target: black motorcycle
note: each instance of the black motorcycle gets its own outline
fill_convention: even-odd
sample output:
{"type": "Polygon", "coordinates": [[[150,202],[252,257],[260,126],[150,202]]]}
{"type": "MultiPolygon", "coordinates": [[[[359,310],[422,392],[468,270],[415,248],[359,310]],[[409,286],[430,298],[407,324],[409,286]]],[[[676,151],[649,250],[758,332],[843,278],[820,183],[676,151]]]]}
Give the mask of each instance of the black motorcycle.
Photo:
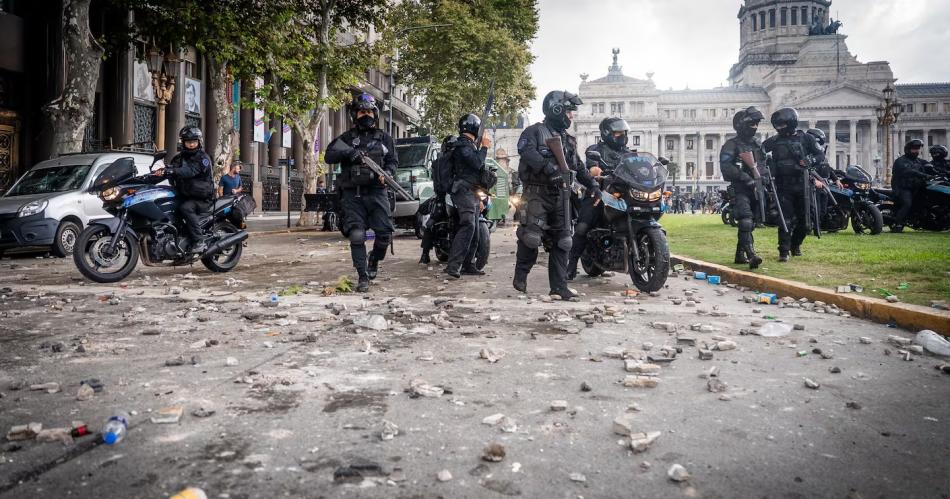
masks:
{"type": "Polygon", "coordinates": [[[854,207],[854,203],[853,199],[854,193],[852,190],[845,188],[840,188],[833,184],[827,184],[828,191],[822,190],[817,191],[815,195],[828,197],[830,195],[832,199],[827,199],[823,200],[824,208],[820,221],[820,226],[822,231],[828,233],[834,233],[845,229],[849,226],[850,217],[854,207]]]}
{"type": "MultiPolygon", "coordinates": [[[[433,234],[433,247],[437,259],[441,262],[446,262],[449,258],[453,239],[458,228],[458,216],[449,196],[442,200],[438,199],[438,196],[432,196],[420,205],[419,211],[425,218],[425,223],[433,234]]],[[[490,252],[490,235],[495,229],[495,223],[487,218],[492,203],[490,195],[483,190],[476,191],[482,208],[479,214],[476,235],[478,242],[473,266],[480,271],[487,263],[490,252]]]]}
{"type": "Polygon", "coordinates": [[[850,165],[843,174],[836,172],[837,178],[847,190],[852,191],[852,207],[850,215],[852,229],[858,234],[864,234],[877,235],[883,231],[883,217],[875,202],[872,198],[873,194],[871,187],[872,177],[868,172],[858,165],[850,165]]]}
{"type": "MultiPolygon", "coordinates": [[[[905,225],[916,230],[935,231],[943,231],[950,230],[950,180],[945,177],[935,177],[915,195],[912,209],[905,221],[905,225]]],[[[897,209],[897,205],[892,191],[887,189],[875,189],[875,194],[878,200],[878,207],[882,213],[883,223],[893,229],[897,209]]]]}
{"type": "MultiPolygon", "coordinates": [[[[98,195],[103,203],[103,209],[115,218],[92,221],[78,237],[73,257],[77,267],[82,274],[95,282],[110,283],[121,281],[133,271],[140,259],[146,266],[175,266],[188,265],[199,259],[210,270],[216,272],[228,272],[237,266],[243,250],[243,243],[248,237],[243,220],[256,206],[252,198],[245,195],[227,196],[214,200],[212,213],[202,218],[200,230],[208,237],[208,249],[200,254],[185,249],[187,237],[182,231],[182,222],[177,211],[179,200],[173,187],[158,184],[164,178],[150,174],[137,177],[133,158],[121,158],[108,167],[94,181],[89,193],[98,195]]],[[[154,155],[153,165],[166,154],[162,151],[154,155]]]]}
{"type": "Polygon", "coordinates": [[[737,226],[737,222],[734,213],[734,192],[731,187],[724,190],[720,190],[721,202],[720,200],[719,210],[723,224],[733,226],[737,226]]]}
{"type": "MultiPolygon", "coordinates": [[[[669,162],[664,158],[658,159],[648,153],[632,152],[625,154],[614,170],[602,179],[603,188],[601,202],[595,209],[602,210],[599,223],[587,232],[587,246],[579,261],[589,276],[597,276],[609,271],[628,272],[635,286],[643,292],[659,291],[664,285],[669,275],[670,259],[667,237],[658,221],[662,215],[661,201],[668,172],[664,166],[669,162]]],[[[599,152],[589,150],[587,159],[606,166],[599,152]]]]}

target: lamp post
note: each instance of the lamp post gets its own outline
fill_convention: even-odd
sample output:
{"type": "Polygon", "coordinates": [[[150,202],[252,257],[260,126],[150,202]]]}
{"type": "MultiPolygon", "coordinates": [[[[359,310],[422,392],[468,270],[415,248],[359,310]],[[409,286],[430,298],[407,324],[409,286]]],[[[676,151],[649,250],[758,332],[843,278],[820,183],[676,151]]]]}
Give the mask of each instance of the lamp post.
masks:
{"type": "Polygon", "coordinates": [[[148,69],[152,76],[152,85],[155,93],[157,106],[155,140],[156,150],[163,150],[165,146],[165,116],[166,108],[174,94],[176,80],[179,75],[180,61],[171,50],[166,54],[153,45],[147,54],[146,61],[148,69]]]}
{"type": "Polygon", "coordinates": [[[451,27],[452,23],[443,23],[439,24],[431,24],[407,27],[397,31],[395,36],[396,42],[394,57],[391,63],[389,78],[388,121],[387,126],[387,131],[392,138],[394,129],[393,124],[393,111],[395,78],[395,74],[399,60],[399,51],[398,40],[407,32],[425,29],[443,27],[451,27]]]}
{"type": "Polygon", "coordinates": [[[884,158],[882,164],[884,171],[884,187],[890,187],[892,171],[890,165],[893,159],[893,152],[895,144],[893,144],[891,130],[891,126],[896,123],[902,111],[902,104],[895,96],[895,89],[889,82],[883,91],[884,99],[876,110],[879,125],[885,132],[885,149],[884,158]]]}

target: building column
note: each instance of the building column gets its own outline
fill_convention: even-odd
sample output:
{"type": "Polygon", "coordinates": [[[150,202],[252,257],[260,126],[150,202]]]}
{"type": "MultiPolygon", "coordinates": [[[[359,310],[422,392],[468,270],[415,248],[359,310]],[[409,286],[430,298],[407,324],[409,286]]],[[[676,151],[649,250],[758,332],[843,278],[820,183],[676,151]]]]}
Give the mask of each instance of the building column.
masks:
{"type": "Polygon", "coordinates": [[[836,134],[837,118],[833,118],[829,120],[829,135],[828,162],[833,169],[837,169],[837,139],[836,134]]]}
{"type": "Polygon", "coordinates": [[[704,134],[697,132],[697,142],[696,144],[697,160],[696,176],[698,180],[705,179],[705,145],[704,134]]]}
{"type": "Polygon", "coordinates": [[[928,138],[930,134],[930,130],[928,129],[924,129],[923,132],[922,140],[924,143],[924,150],[926,151],[929,149],[930,145],[928,138]]]}
{"type": "MultiPolygon", "coordinates": [[[[858,164],[859,162],[857,156],[857,120],[849,120],[850,128],[850,148],[849,152],[850,158],[849,164],[858,164]]],[[[845,165],[844,164],[845,168],[849,165],[845,165]]]]}
{"type": "Polygon", "coordinates": [[[880,152],[877,138],[878,128],[878,123],[875,117],[869,120],[870,127],[869,130],[869,151],[868,166],[875,165],[874,160],[877,158],[882,158],[881,164],[884,162],[883,156],[880,152]]]}
{"type": "Polygon", "coordinates": [[[679,145],[679,161],[680,167],[678,176],[680,180],[685,179],[686,169],[686,150],[685,148],[686,134],[680,134],[679,137],[680,142],[679,145]]]}
{"type": "Polygon", "coordinates": [[[105,111],[103,118],[105,146],[117,147],[132,143],[134,139],[133,126],[134,119],[133,112],[134,107],[133,94],[133,54],[131,50],[116,53],[104,66],[110,68],[113,72],[105,74],[106,94],[110,94],[105,105],[105,111]]]}
{"type": "Polygon", "coordinates": [[[653,144],[655,147],[659,143],[656,156],[663,156],[665,149],[664,138],[662,134],[658,132],[657,135],[657,140],[653,144]]]}

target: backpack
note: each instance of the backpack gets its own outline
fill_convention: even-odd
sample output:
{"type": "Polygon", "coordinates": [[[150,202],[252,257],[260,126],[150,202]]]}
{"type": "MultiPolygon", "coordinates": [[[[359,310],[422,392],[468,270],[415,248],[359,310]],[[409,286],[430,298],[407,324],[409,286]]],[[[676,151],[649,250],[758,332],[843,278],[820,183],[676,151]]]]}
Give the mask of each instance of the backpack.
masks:
{"type": "Polygon", "coordinates": [[[487,191],[493,188],[497,183],[498,178],[497,173],[497,169],[485,165],[479,175],[479,185],[487,191]]]}
{"type": "Polygon", "coordinates": [[[447,139],[443,144],[441,154],[432,165],[432,176],[434,185],[434,189],[438,194],[443,195],[450,193],[455,177],[454,166],[452,160],[452,155],[455,149],[456,143],[453,136],[451,139],[447,139]]]}

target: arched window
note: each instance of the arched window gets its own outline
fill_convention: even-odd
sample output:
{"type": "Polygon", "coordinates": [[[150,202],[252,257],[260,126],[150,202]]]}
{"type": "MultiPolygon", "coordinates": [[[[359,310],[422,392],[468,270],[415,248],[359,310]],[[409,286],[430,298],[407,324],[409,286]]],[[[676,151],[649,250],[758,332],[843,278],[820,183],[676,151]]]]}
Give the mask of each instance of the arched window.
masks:
{"type": "Polygon", "coordinates": [[[770,9],[769,12],[769,28],[775,28],[776,26],[776,10],[774,9],[770,9]]]}
{"type": "Polygon", "coordinates": [[[787,26],[788,24],[788,9],[784,7],[780,9],[780,20],[781,26],[787,26]]]}

